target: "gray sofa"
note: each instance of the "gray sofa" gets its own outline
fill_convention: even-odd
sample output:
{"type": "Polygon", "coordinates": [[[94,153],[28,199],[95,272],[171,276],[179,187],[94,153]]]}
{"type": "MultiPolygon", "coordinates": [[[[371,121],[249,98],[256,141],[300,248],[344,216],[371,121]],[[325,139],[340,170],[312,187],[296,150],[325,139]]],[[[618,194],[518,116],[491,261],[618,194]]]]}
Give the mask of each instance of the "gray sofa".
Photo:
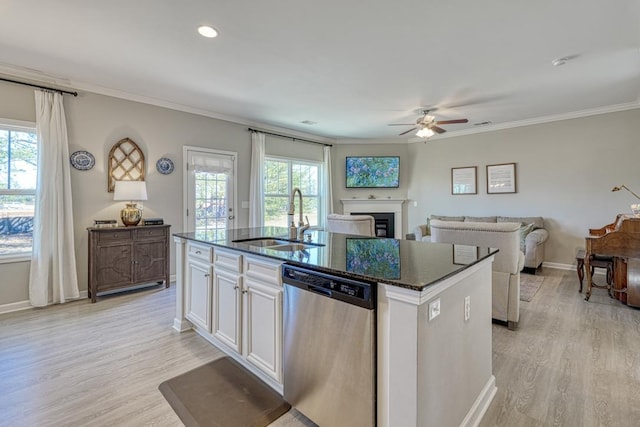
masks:
{"type": "Polygon", "coordinates": [[[520,249],[520,223],[516,222],[494,223],[476,222],[444,221],[435,220],[431,221],[431,242],[478,246],[484,254],[490,248],[496,248],[500,251],[496,254],[492,267],[492,318],[507,323],[509,329],[514,330],[518,327],[519,315],[520,293],[520,271],[523,266],[524,256],[520,249]]]}
{"type": "MultiPolygon", "coordinates": [[[[474,222],[497,223],[513,222],[520,223],[521,227],[521,237],[524,236],[524,240],[520,243],[524,254],[524,271],[530,273],[535,274],[535,270],[540,267],[544,259],[544,251],[545,243],[549,236],[548,232],[544,227],[544,222],[542,217],[513,217],[491,216],[484,217],[466,216],[453,216],[431,215],[430,220],[465,222],[474,222]]],[[[431,232],[429,223],[419,225],[414,228],[414,233],[416,240],[422,240],[427,241],[431,240],[431,232]]]]}

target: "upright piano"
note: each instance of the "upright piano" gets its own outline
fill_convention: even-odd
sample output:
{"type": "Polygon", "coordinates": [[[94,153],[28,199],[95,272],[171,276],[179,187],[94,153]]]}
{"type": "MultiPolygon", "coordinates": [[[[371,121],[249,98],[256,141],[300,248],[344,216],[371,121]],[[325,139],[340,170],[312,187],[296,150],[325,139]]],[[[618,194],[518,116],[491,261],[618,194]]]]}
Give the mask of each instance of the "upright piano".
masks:
{"type": "Polygon", "coordinates": [[[589,235],[585,239],[586,250],[585,259],[585,269],[587,280],[587,291],[585,299],[589,300],[593,283],[592,279],[590,263],[594,256],[612,256],[614,261],[613,284],[613,291],[616,298],[630,306],[640,307],[640,219],[632,215],[619,214],[614,222],[597,229],[589,229],[589,235]]]}

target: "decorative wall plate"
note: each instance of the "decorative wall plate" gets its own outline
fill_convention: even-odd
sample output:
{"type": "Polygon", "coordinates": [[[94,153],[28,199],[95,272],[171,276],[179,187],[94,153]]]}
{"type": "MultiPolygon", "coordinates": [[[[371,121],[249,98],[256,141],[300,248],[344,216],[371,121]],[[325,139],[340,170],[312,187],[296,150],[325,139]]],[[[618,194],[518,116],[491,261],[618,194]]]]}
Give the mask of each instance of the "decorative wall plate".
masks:
{"type": "Polygon", "coordinates": [[[93,168],[95,164],[95,160],[94,156],[90,153],[86,151],[77,151],[71,154],[70,159],[71,164],[75,169],[80,170],[89,170],[93,168]]]}
{"type": "Polygon", "coordinates": [[[156,167],[158,172],[165,175],[170,174],[172,173],[174,169],[174,165],[172,161],[168,158],[163,158],[159,159],[156,163],[156,167]]]}

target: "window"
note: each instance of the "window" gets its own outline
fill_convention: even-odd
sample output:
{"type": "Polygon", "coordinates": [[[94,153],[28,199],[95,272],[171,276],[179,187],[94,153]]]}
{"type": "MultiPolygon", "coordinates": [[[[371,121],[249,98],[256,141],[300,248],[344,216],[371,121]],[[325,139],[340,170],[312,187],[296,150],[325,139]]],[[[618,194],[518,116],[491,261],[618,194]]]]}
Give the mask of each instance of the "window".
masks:
{"type": "MultiPolygon", "coordinates": [[[[321,225],[319,222],[322,190],[321,185],[321,177],[322,163],[298,160],[278,158],[266,158],[264,176],[264,226],[288,226],[287,219],[291,190],[296,187],[300,188],[303,196],[303,210],[304,216],[308,217],[309,223],[312,227],[321,225]]],[[[299,208],[296,195],[296,215],[294,219],[297,225],[299,208]]]]}
{"type": "Polygon", "coordinates": [[[30,254],[32,247],[33,220],[36,189],[37,167],[37,138],[34,128],[16,126],[0,121],[0,258],[11,256],[30,254]]]}

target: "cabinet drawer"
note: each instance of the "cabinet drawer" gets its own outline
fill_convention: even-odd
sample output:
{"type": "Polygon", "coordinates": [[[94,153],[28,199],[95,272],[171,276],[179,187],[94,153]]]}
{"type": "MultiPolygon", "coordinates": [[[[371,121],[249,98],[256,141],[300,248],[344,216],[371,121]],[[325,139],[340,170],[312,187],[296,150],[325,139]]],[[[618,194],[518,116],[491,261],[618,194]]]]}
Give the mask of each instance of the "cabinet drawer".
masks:
{"type": "Polygon", "coordinates": [[[132,239],[132,230],[121,230],[115,231],[103,231],[97,232],[98,238],[98,242],[102,243],[125,242],[132,239]]]}
{"type": "Polygon", "coordinates": [[[136,240],[154,239],[165,238],[167,234],[167,228],[151,228],[147,229],[141,228],[143,229],[136,229],[134,232],[134,236],[136,240]]]}
{"type": "Polygon", "coordinates": [[[231,251],[227,251],[216,248],[214,251],[214,266],[217,268],[223,268],[229,271],[237,272],[241,272],[242,266],[242,255],[239,253],[231,251]]]}
{"type": "Polygon", "coordinates": [[[211,264],[212,255],[211,257],[212,248],[209,246],[190,243],[188,245],[188,256],[192,258],[198,259],[206,262],[211,264]]]}
{"type": "Polygon", "coordinates": [[[282,263],[268,261],[262,258],[257,258],[246,256],[244,262],[244,272],[246,276],[254,278],[264,283],[272,284],[278,286],[282,286],[281,277],[281,272],[280,268],[282,263]]]}

